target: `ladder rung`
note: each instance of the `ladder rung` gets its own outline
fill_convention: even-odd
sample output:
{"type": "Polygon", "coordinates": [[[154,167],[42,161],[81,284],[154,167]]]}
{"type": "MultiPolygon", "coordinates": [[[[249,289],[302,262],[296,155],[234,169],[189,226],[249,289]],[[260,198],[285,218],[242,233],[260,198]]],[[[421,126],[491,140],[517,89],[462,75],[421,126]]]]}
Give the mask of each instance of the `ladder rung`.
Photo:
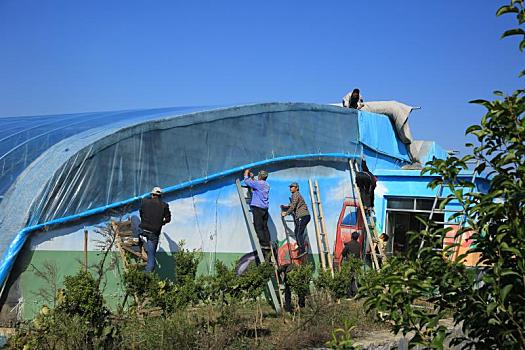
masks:
{"type": "Polygon", "coordinates": [[[434,213],[438,213],[451,212],[463,212],[463,210],[461,209],[434,209],[434,213]]]}
{"type": "Polygon", "coordinates": [[[461,223],[457,222],[447,222],[437,221],[433,221],[433,223],[441,225],[458,225],[461,223]]]}

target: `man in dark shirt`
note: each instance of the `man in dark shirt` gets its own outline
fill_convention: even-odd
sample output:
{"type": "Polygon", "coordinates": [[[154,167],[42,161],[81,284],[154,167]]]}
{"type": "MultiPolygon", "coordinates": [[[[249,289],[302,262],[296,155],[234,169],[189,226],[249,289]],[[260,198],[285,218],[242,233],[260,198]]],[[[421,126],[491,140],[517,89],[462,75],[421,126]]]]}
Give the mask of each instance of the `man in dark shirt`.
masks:
{"type": "Polygon", "coordinates": [[[170,222],[171,220],[171,215],[168,204],[161,200],[162,189],[155,186],[151,192],[151,198],[145,198],[142,202],[140,212],[141,222],[139,226],[142,232],[140,234],[142,240],[145,241],[144,245],[145,245],[147,256],[147,264],[145,268],[145,272],[152,272],[155,267],[155,257],[162,226],[170,222]]]}
{"type": "Polygon", "coordinates": [[[344,261],[348,260],[351,256],[357,259],[360,259],[361,255],[361,245],[358,241],[360,235],[359,232],[355,231],[353,232],[352,233],[352,237],[351,241],[345,244],[342,254],[344,261]]]}
{"type": "MultiPolygon", "coordinates": [[[[352,257],[356,259],[360,259],[361,255],[361,245],[358,240],[360,235],[360,233],[355,230],[352,234],[352,238],[350,242],[346,244],[343,250],[342,254],[344,261],[348,261],[352,257]]],[[[347,294],[348,297],[351,298],[357,294],[358,288],[357,282],[355,276],[352,276],[347,294]]]]}
{"type": "Polygon", "coordinates": [[[359,189],[360,194],[363,205],[367,211],[374,207],[374,193],[376,186],[377,181],[374,175],[370,171],[367,166],[366,162],[363,158],[362,163],[362,171],[356,174],[356,183],[359,189]]]}

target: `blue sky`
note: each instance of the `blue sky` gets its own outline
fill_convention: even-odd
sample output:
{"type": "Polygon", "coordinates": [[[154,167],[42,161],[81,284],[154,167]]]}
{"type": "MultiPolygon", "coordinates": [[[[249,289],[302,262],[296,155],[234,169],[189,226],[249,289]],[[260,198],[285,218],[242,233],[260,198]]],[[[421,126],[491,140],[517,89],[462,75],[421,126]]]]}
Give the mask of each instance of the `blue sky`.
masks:
{"type": "Polygon", "coordinates": [[[517,39],[498,39],[503,31],[514,26],[513,17],[495,18],[495,10],[506,1],[324,1],[81,1],[49,1],[0,0],[0,116],[31,115],[174,106],[221,105],[276,101],[337,103],[348,90],[359,86],[366,100],[397,100],[423,108],[412,115],[411,124],[415,138],[436,140],[448,149],[461,149],[465,141],[464,129],[479,120],[484,110],[467,103],[473,98],[490,98],[493,90],[511,91],[522,85],[516,75],[523,67],[523,56],[517,51],[517,39]]]}

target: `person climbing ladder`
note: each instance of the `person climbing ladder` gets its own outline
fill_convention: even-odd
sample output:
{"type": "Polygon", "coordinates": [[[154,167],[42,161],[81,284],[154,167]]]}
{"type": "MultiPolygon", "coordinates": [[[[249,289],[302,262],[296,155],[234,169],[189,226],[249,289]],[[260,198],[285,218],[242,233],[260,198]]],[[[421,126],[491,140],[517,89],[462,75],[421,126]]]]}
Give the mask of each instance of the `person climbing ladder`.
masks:
{"type": "Polygon", "coordinates": [[[294,224],[295,226],[294,233],[298,247],[298,259],[306,254],[305,241],[305,229],[311,218],[306,204],[302,196],[299,191],[299,186],[297,182],[293,182],[288,186],[292,195],[290,199],[290,205],[281,205],[281,215],[283,216],[292,215],[294,219],[294,224]]]}

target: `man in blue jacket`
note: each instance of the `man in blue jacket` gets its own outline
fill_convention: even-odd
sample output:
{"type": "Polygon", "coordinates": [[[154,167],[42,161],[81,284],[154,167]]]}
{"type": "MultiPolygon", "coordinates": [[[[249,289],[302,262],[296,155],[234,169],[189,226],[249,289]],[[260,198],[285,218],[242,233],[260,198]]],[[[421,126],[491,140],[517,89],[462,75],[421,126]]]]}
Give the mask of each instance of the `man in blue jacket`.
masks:
{"type": "Polygon", "coordinates": [[[268,173],[264,170],[259,171],[257,179],[255,179],[249,168],[244,171],[244,181],[247,186],[252,189],[252,196],[250,204],[253,216],[254,227],[262,249],[268,251],[270,250],[270,234],[268,228],[268,224],[269,215],[268,211],[269,205],[269,195],[270,187],[267,181],[268,173]]]}

